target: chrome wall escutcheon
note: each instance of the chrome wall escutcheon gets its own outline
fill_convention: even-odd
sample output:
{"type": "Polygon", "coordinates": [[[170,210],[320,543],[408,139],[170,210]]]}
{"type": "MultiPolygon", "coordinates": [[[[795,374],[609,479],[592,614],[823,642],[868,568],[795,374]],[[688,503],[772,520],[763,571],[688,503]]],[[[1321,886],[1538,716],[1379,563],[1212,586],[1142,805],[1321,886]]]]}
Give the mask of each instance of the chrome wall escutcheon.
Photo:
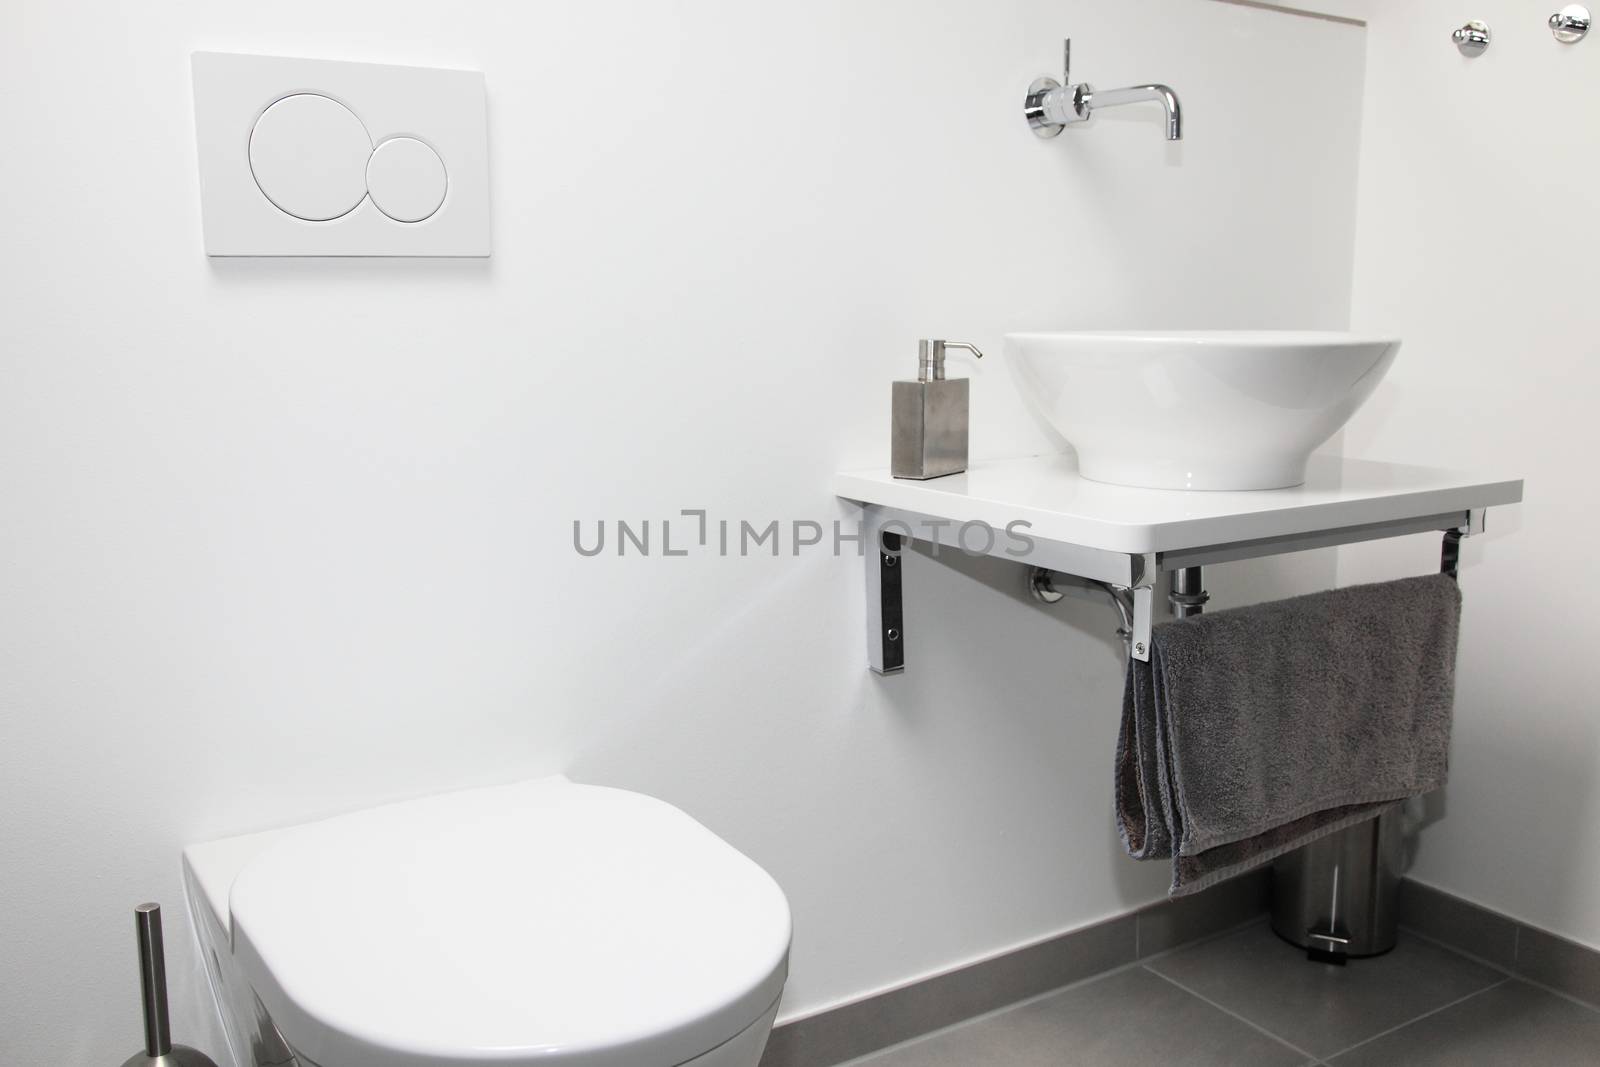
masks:
{"type": "Polygon", "coordinates": [[[1586,7],[1572,3],[1549,17],[1548,24],[1555,39],[1562,43],[1574,43],[1583,39],[1589,30],[1591,22],[1590,12],[1586,7]]]}
{"type": "Polygon", "coordinates": [[[1047,97],[1052,91],[1062,89],[1061,83],[1048,76],[1042,76],[1030,84],[1025,101],[1025,116],[1032,131],[1040,138],[1051,138],[1056,136],[1064,129],[1064,125],[1050,119],[1045,110],[1044,104],[1047,97]]]}
{"type": "Polygon", "coordinates": [[[1453,32],[1452,37],[1458,49],[1464,56],[1473,57],[1481,55],[1490,45],[1490,31],[1487,24],[1479,20],[1472,20],[1453,32]]]}
{"type": "Polygon", "coordinates": [[[1048,569],[1040,567],[1032,567],[1029,572],[1029,586],[1031,594],[1036,601],[1048,605],[1056,604],[1064,598],[1065,594],[1055,588],[1052,574],[1048,569]]]}

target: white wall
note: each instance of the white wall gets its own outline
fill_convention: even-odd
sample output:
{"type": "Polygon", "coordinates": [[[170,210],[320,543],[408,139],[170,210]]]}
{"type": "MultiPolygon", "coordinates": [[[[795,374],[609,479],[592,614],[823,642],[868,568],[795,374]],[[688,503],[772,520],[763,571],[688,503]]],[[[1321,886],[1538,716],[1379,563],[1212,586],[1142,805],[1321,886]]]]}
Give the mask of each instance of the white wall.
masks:
{"type": "MultiPolygon", "coordinates": [[[[1502,471],[1527,477],[1526,504],[1491,514],[1489,535],[1466,542],[1462,580],[1465,602],[1450,786],[1432,805],[1414,877],[1600,948],[1600,715],[1600,624],[1585,597],[1591,584],[1584,544],[1600,523],[1593,491],[1592,433],[1600,387],[1600,332],[1592,317],[1592,295],[1600,284],[1600,215],[1594,210],[1600,151],[1590,104],[1600,90],[1600,41],[1560,46],[1543,25],[1548,11],[1511,0],[1489,0],[1466,9],[1442,2],[1371,5],[1353,321],[1357,329],[1394,330],[1406,343],[1384,386],[1346,434],[1347,453],[1502,471]],[[1448,36],[1468,16],[1485,19],[1494,33],[1490,49],[1476,60],[1460,57],[1448,36]]],[[[1341,585],[1436,567],[1438,541],[1432,537],[1341,552],[1341,585]]]]}
{"type": "MultiPolygon", "coordinates": [[[[1134,20],[1119,1],[467,4],[65,4],[12,0],[0,36],[5,315],[0,315],[0,901],[0,1060],[93,1065],[116,1062],[137,1044],[130,907],[148,897],[167,902],[178,1034],[221,1052],[181,908],[180,846],[405,796],[552,772],[648,790],[681,804],[772,871],[788,890],[797,919],[788,1018],[1157,899],[1166,875],[1120,856],[1108,801],[1121,665],[1110,612],[1087,604],[1047,615],[1021,598],[1019,567],[913,559],[908,567],[909,673],[884,681],[865,671],[861,563],[853,557],[580,559],[571,548],[572,520],[662,517],[696,506],[728,519],[834,519],[831,472],[885,463],[889,379],[911,374],[918,335],[972,339],[999,356],[1003,331],[1033,327],[1342,327],[1348,311],[1362,31],[1230,5],[1154,0],[1134,20]],[[187,55],[196,48],[476,67],[489,77],[496,249],[491,262],[215,261],[202,256],[187,55]],[[1106,85],[1161,78],[1182,92],[1189,140],[1164,145],[1157,110],[1134,108],[1040,144],[1019,118],[1020,93],[1072,33],[1080,74],[1106,85]]],[[[974,450],[987,457],[1040,448],[998,357],[975,368],[974,450]]],[[[1220,603],[1330,582],[1327,556],[1213,572],[1220,603]]]]}

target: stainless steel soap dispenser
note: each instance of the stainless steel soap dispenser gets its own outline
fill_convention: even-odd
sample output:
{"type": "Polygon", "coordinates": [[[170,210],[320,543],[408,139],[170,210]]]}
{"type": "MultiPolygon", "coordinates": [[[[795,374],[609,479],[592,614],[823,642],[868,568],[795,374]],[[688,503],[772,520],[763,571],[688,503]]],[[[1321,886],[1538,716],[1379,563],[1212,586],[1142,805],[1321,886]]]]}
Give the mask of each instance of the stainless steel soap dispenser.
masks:
{"type": "Polygon", "coordinates": [[[959,473],[967,469],[970,381],[966,379],[945,379],[945,357],[947,348],[963,349],[982,359],[982,352],[970,343],[923,339],[919,341],[919,365],[917,381],[899,380],[893,382],[892,405],[891,474],[897,478],[924,480],[959,473]]]}

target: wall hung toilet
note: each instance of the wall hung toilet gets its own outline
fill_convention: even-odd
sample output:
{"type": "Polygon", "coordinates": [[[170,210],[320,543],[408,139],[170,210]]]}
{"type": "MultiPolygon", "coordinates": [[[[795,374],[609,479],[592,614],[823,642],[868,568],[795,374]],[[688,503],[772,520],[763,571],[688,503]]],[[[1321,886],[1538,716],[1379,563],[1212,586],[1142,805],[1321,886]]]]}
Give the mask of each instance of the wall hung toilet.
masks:
{"type": "Polygon", "coordinates": [[[462,1067],[755,1067],[766,1044],[787,973],[791,918],[783,892],[762,869],[676,807],[639,794],[556,778],[464,791],[366,810],[302,826],[192,846],[184,852],[185,886],[235,1061],[245,1067],[462,1067]]]}

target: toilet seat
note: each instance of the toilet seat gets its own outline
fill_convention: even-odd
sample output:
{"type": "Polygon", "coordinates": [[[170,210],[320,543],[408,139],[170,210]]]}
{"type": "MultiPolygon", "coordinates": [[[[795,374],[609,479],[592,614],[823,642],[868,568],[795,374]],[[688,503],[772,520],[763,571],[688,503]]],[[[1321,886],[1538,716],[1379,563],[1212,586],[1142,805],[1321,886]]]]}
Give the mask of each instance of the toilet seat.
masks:
{"type": "Polygon", "coordinates": [[[475,1064],[527,1067],[676,1067],[734,1038],[773,1008],[786,978],[791,919],[782,891],[762,869],[672,805],[636,793],[574,784],[560,778],[455,793],[359,812],[281,833],[239,872],[228,895],[234,957],[281,1034],[297,1054],[323,1067],[440,1067],[475,1064]]]}

